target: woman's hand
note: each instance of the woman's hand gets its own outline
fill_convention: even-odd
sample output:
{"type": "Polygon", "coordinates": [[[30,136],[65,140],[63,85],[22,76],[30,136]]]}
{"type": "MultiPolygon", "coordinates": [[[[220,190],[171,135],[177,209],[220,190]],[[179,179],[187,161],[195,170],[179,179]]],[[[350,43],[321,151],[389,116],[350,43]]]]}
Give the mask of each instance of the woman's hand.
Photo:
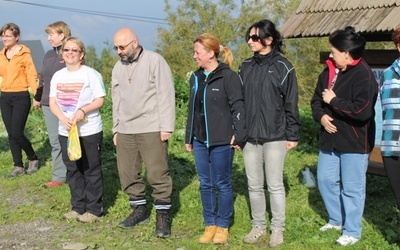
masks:
{"type": "Polygon", "coordinates": [[[329,104],[334,97],[336,97],[336,94],[332,91],[334,90],[329,89],[325,89],[322,93],[323,101],[328,104],[329,104]]]}
{"type": "Polygon", "coordinates": [[[72,123],[74,122],[67,117],[65,115],[64,118],[63,116],[61,120],[60,118],[60,121],[64,128],[68,131],[69,131],[74,123],[72,123]]]}
{"type": "Polygon", "coordinates": [[[185,144],[186,149],[188,152],[192,152],[193,151],[192,144],[185,144]]]}
{"type": "Polygon", "coordinates": [[[332,124],[333,118],[326,114],[322,116],[321,120],[321,124],[328,133],[332,134],[337,132],[337,127],[332,124]]]}
{"type": "Polygon", "coordinates": [[[232,144],[235,142],[235,136],[233,135],[230,142],[231,148],[233,148],[239,151],[241,150],[241,147],[237,145],[232,144]]]}
{"type": "Polygon", "coordinates": [[[41,103],[35,100],[33,100],[33,105],[34,109],[35,109],[39,110],[41,107],[41,103]]]}
{"type": "Polygon", "coordinates": [[[73,120],[77,123],[81,121],[85,121],[86,117],[86,115],[84,111],[81,108],[77,110],[74,115],[72,119],[73,120]]]}

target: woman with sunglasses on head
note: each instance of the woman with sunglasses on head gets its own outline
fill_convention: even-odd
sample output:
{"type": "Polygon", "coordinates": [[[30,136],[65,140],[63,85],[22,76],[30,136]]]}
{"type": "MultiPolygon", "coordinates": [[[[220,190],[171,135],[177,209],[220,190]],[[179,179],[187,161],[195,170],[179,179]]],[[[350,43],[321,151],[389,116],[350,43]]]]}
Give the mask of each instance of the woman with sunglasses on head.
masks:
{"type": "Polygon", "coordinates": [[[56,72],[51,81],[50,98],[49,102],[51,111],[59,120],[59,139],[61,147],[62,158],[67,168],[67,181],[70,188],[71,196],[72,210],[62,216],[66,219],[76,219],[81,222],[88,222],[99,220],[103,214],[103,205],[102,201],[103,187],[100,152],[103,135],[102,120],[99,110],[102,106],[104,102],[105,90],[101,75],[93,69],[84,65],[85,48],[83,43],[78,38],[70,37],[63,42],[62,48],[62,56],[65,62],[66,67],[56,72]],[[69,132],[75,123],[78,129],[80,145],[82,152],[82,157],[75,161],[70,161],[67,150],[67,141],[69,132]]]}
{"type": "Polygon", "coordinates": [[[248,28],[245,37],[250,49],[255,55],[242,63],[239,69],[239,75],[243,81],[243,85],[246,113],[247,142],[243,150],[243,155],[247,177],[252,220],[252,229],[244,238],[244,242],[252,244],[267,234],[265,189],[264,191],[264,180],[266,180],[269,195],[272,218],[271,223],[271,235],[269,243],[269,247],[275,247],[283,243],[283,233],[285,225],[285,210],[286,204],[285,189],[283,181],[283,175],[284,163],[287,151],[297,146],[299,138],[300,121],[298,107],[298,93],[297,80],[293,66],[287,59],[282,56],[282,38],[272,22],[266,19],[255,23],[248,28]]]}
{"type": "Polygon", "coordinates": [[[0,77],[2,77],[0,103],[2,119],[5,125],[8,135],[9,144],[14,163],[14,167],[10,173],[6,175],[6,178],[15,177],[25,173],[25,170],[22,157],[22,150],[26,153],[28,161],[28,166],[26,173],[30,174],[35,173],[38,169],[39,161],[31,143],[24,133],[25,127],[31,106],[31,102],[29,90],[35,95],[38,85],[37,81],[38,77],[31,55],[30,49],[19,43],[20,35],[20,29],[15,23],[8,23],[1,28],[0,33],[4,47],[0,52],[0,77]]]}
{"type": "Polygon", "coordinates": [[[61,149],[58,137],[58,120],[50,110],[49,103],[50,81],[55,72],[65,67],[65,62],[62,57],[61,48],[63,41],[67,38],[71,36],[71,31],[67,24],[61,21],[58,21],[48,25],[45,29],[45,31],[48,35],[48,41],[53,48],[47,52],[44,58],[43,63],[42,71],[40,75],[39,87],[34,99],[33,105],[35,109],[42,109],[44,116],[51,149],[53,172],[51,181],[44,184],[44,187],[49,188],[54,188],[65,184],[66,180],[66,167],[62,159],[61,153],[61,149]]]}

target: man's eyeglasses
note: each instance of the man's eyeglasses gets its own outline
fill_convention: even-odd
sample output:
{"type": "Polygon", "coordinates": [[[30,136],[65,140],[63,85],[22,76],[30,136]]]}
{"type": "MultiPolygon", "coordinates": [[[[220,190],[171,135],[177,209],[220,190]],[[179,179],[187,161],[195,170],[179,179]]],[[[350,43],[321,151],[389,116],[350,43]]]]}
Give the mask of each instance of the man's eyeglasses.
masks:
{"type": "Polygon", "coordinates": [[[119,45],[121,46],[114,46],[113,49],[117,51],[118,49],[122,51],[126,49],[126,47],[127,47],[135,40],[132,40],[132,41],[127,44],[128,45],[123,46],[119,45]]]}
{"type": "Polygon", "coordinates": [[[257,34],[252,34],[254,35],[249,36],[247,40],[251,39],[253,42],[256,42],[260,40],[260,36],[256,35],[257,34]]]}
{"type": "Polygon", "coordinates": [[[73,48],[72,49],[66,48],[65,49],[64,47],[63,52],[66,52],[67,53],[71,51],[73,53],[80,53],[81,51],[77,49],[73,48]]]}

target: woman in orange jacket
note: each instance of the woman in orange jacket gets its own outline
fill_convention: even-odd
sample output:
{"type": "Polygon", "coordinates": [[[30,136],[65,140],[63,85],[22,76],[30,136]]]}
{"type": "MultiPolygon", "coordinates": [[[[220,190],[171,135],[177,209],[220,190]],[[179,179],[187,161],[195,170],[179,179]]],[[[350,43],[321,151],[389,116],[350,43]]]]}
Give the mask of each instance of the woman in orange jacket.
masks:
{"type": "Polygon", "coordinates": [[[24,134],[25,127],[31,104],[29,89],[34,95],[38,85],[38,77],[29,48],[23,45],[18,43],[20,36],[20,29],[15,23],[8,23],[3,26],[0,31],[1,36],[4,47],[0,52],[0,77],[2,77],[0,104],[2,118],[8,134],[9,143],[14,163],[14,167],[10,173],[6,175],[6,179],[25,173],[25,170],[22,158],[22,150],[26,153],[29,164],[26,173],[30,174],[35,173],[38,169],[38,158],[29,140],[24,134]]]}

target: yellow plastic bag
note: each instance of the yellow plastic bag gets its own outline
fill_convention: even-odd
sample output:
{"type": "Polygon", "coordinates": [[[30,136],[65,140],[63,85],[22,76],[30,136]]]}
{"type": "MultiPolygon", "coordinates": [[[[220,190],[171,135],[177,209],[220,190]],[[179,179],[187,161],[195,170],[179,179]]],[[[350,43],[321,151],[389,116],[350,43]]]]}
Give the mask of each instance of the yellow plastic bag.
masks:
{"type": "Polygon", "coordinates": [[[71,161],[75,161],[80,159],[82,154],[79,138],[78,129],[76,124],[73,124],[69,133],[67,143],[67,148],[68,156],[71,161]]]}

